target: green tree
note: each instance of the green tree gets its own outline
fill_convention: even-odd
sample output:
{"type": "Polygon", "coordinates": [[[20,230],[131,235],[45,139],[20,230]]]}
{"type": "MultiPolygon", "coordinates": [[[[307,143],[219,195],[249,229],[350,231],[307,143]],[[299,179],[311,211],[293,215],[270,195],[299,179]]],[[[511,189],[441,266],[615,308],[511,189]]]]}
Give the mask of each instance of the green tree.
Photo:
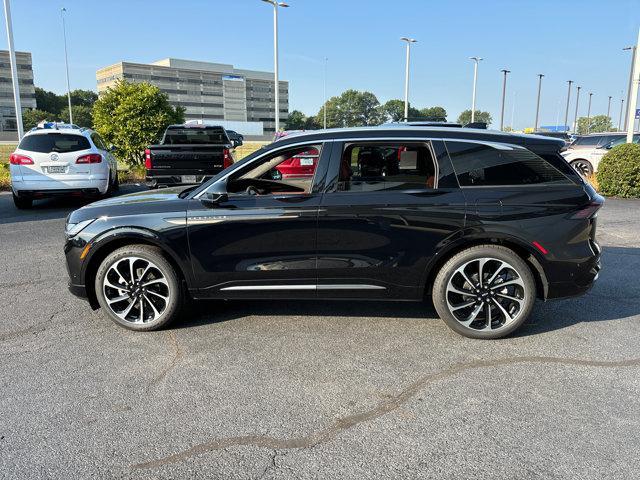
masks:
{"type": "Polygon", "coordinates": [[[78,89],[71,91],[71,97],[72,107],[77,105],[81,106],[92,107],[95,102],[98,98],[98,94],[91,90],[87,90],[78,89]]]}
{"type": "MultiPolygon", "coordinates": [[[[73,123],[78,126],[83,127],[92,128],[93,123],[92,120],[92,109],[90,106],[78,105],[72,104],[73,123]]],[[[63,121],[68,122],[69,118],[69,111],[68,106],[61,111],[60,117],[63,121]]]]}
{"type": "MultiPolygon", "coordinates": [[[[380,110],[384,120],[388,122],[399,122],[404,120],[404,100],[393,99],[380,106],[380,110]]],[[[410,105],[409,106],[408,113],[409,119],[414,119],[421,116],[420,111],[410,105]]]]}
{"type": "Polygon", "coordinates": [[[59,119],[57,115],[53,113],[37,109],[31,110],[24,110],[22,114],[23,123],[23,127],[25,131],[27,131],[35,127],[39,123],[45,120],[50,121],[56,121],[59,119]]]}
{"type": "Polygon", "coordinates": [[[66,96],[58,95],[53,92],[45,90],[39,87],[35,87],[36,104],[38,110],[49,112],[59,115],[64,107],[67,105],[67,100],[66,96]]]}
{"type": "Polygon", "coordinates": [[[443,107],[439,106],[432,107],[427,107],[420,110],[420,116],[426,119],[432,119],[435,121],[441,120],[446,122],[447,112],[443,107]]]}
{"type": "Polygon", "coordinates": [[[305,128],[305,123],[307,119],[303,112],[296,110],[292,110],[289,114],[286,124],[286,130],[301,130],[305,128]]]}
{"type": "Polygon", "coordinates": [[[339,96],[330,98],[315,117],[322,120],[325,107],[327,111],[327,128],[340,127],[345,127],[368,126],[379,125],[384,119],[380,109],[380,105],[378,100],[374,94],[370,92],[362,92],[350,89],[344,92],[339,96]]]}
{"type": "Polygon", "coordinates": [[[314,116],[310,116],[305,119],[303,130],[314,130],[321,129],[322,125],[323,119],[318,119],[318,118],[314,116]]]}
{"type": "MultiPolygon", "coordinates": [[[[484,112],[476,109],[475,114],[475,122],[481,122],[486,123],[488,127],[492,122],[492,115],[488,112],[484,112]]],[[[469,109],[464,111],[459,115],[457,119],[457,123],[464,125],[471,123],[471,110],[469,109]]]]}
{"type": "Polygon", "coordinates": [[[107,142],[114,145],[119,156],[133,166],[142,164],[144,157],[144,149],[150,144],[157,142],[161,137],[167,126],[171,124],[184,122],[184,108],[170,106],[167,94],[162,93],[159,88],[148,83],[132,83],[125,81],[118,81],[115,86],[110,88],[98,98],[94,105],[92,114],[94,127],[107,142]]]}
{"type": "Polygon", "coordinates": [[[598,115],[590,118],[590,123],[588,117],[580,117],[578,120],[578,124],[577,129],[579,134],[596,133],[603,132],[607,132],[611,131],[613,127],[612,123],[611,118],[605,115],[598,115]]]}

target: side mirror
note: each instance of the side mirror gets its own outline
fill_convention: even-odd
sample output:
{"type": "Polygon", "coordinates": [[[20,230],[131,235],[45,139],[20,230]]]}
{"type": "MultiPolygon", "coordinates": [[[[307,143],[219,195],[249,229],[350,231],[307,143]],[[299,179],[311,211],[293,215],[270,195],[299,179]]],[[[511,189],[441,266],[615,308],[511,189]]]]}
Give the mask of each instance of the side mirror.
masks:
{"type": "Polygon", "coordinates": [[[226,185],[226,181],[219,181],[221,182],[214,183],[211,187],[211,191],[206,192],[205,194],[200,197],[200,201],[209,208],[213,208],[224,202],[228,201],[228,195],[226,185]]]}
{"type": "Polygon", "coordinates": [[[116,147],[112,144],[111,143],[108,147],[108,151],[110,152],[114,152],[116,149],[116,147]]]}
{"type": "Polygon", "coordinates": [[[235,148],[239,145],[238,144],[237,140],[230,140],[232,147],[235,148]]]}

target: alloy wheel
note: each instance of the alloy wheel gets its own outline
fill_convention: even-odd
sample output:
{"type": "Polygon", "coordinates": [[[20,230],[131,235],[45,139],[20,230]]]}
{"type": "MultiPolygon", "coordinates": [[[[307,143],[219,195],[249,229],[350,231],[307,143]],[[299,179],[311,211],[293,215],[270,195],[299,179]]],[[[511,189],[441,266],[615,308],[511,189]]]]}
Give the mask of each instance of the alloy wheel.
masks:
{"type": "Polygon", "coordinates": [[[168,281],[160,268],[150,261],[139,257],[126,257],[118,260],[109,267],[103,281],[103,293],[107,304],[113,313],[126,322],[141,324],[149,323],[159,318],[167,308],[171,294],[168,281]]]}
{"type": "Polygon", "coordinates": [[[579,161],[575,161],[571,164],[576,171],[581,175],[585,177],[588,176],[592,173],[592,169],[591,167],[587,162],[578,160],[579,161]]]}
{"type": "Polygon", "coordinates": [[[503,329],[508,325],[517,320],[523,311],[526,296],[525,285],[519,272],[508,262],[494,258],[479,258],[467,262],[455,270],[448,282],[446,292],[446,300],[449,311],[462,326],[479,331],[493,331],[503,329]]]}

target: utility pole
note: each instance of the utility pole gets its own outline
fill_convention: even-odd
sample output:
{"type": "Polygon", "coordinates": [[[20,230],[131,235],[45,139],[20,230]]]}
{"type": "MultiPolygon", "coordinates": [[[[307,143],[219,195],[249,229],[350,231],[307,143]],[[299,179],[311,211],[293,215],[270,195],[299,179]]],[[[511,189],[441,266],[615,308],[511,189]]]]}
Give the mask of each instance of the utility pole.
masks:
{"type": "Polygon", "coordinates": [[[538,74],[539,79],[538,86],[537,104],[536,111],[535,123],[534,127],[534,131],[535,133],[538,129],[539,112],[541,93],[541,88],[542,78],[545,76],[542,74],[538,74]]]}
{"type": "Polygon", "coordinates": [[[23,127],[20,95],[19,88],[17,66],[15,54],[10,7],[10,0],[4,0],[4,8],[7,34],[12,81],[17,130],[18,134],[18,142],[23,138],[23,127]]]}
{"type": "MultiPolygon", "coordinates": [[[[631,62],[629,78],[628,86],[627,99],[627,106],[631,105],[631,100],[633,80],[633,74],[635,67],[637,46],[630,46],[622,49],[625,51],[631,51],[631,62]]],[[[625,115],[624,130],[627,130],[630,117],[629,118],[628,111],[625,115]]]]}
{"type": "Polygon", "coordinates": [[[589,95],[588,107],[587,116],[587,134],[591,133],[590,132],[590,112],[592,99],[593,93],[590,92],[589,95]]]}
{"type": "Polygon", "coordinates": [[[275,112],[275,133],[279,131],[280,124],[279,99],[279,76],[278,65],[279,67],[278,58],[278,11],[279,7],[285,8],[290,6],[284,2],[279,2],[276,0],[262,0],[265,2],[271,4],[274,8],[273,22],[274,36],[274,68],[275,112]]]}
{"type": "Polygon", "coordinates": [[[618,127],[618,131],[621,131],[622,122],[622,118],[624,107],[624,98],[622,98],[621,101],[620,113],[619,118],[618,127]]]}
{"type": "Polygon", "coordinates": [[[567,130],[569,130],[568,121],[569,105],[570,103],[571,89],[573,82],[574,81],[570,80],[568,82],[568,90],[566,106],[564,121],[564,126],[565,126],[567,130]]]}
{"type": "Polygon", "coordinates": [[[72,110],[71,97],[69,74],[68,58],[67,49],[66,31],[65,18],[66,8],[63,7],[61,10],[61,15],[63,30],[64,47],[65,57],[66,74],[67,92],[68,99],[69,117],[69,123],[73,124],[72,110]]]}
{"type": "Polygon", "coordinates": [[[610,113],[611,103],[612,96],[608,96],[608,102],[607,117],[610,117],[610,113]]]}
{"type": "Polygon", "coordinates": [[[470,57],[470,59],[474,61],[474,74],[473,83],[472,100],[471,119],[471,123],[475,122],[476,100],[477,73],[478,69],[478,65],[482,58],[480,57],[470,57]]]}
{"type": "Polygon", "coordinates": [[[500,70],[503,74],[503,79],[502,98],[501,115],[500,126],[500,130],[503,131],[504,129],[504,114],[505,104],[506,88],[507,76],[510,72],[510,71],[506,69],[500,70]]]}
{"type": "Polygon", "coordinates": [[[327,65],[328,59],[329,58],[325,57],[324,68],[324,72],[323,93],[324,100],[323,115],[323,128],[326,129],[327,127],[327,113],[326,109],[327,103],[326,84],[327,78],[327,65]]]}
{"type": "Polygon", "coordinates": [[[575,134],[576,132],[577,134],[578,126],[578,113],[579,101],[581,86],[577,86],[577,92],[575,109],[573,130],[575,134]]]}
{"type": "Polygon", "coordinates": [[[409,83],[410,61],[410,48],[411,44],[418,42],[415,39],[406,37],[401,37],[401,41],[406,42],[406,56],[405,81],[404,104],[404,121],[407,122],[409,114],[409,83]]]}

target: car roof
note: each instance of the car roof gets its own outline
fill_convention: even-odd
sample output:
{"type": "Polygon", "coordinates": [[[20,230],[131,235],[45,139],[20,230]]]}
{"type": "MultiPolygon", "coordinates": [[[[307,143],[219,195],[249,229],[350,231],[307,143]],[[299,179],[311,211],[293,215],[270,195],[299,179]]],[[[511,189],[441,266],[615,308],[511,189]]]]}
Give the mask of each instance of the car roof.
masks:
{"type": "Polygon", "coordinates": [[[412,126],[400,127],[396,126],[388,127],[383,126],[329,129],[325,130],[307,131],[289,134],[265,148],[276,147],[308,141],[337,140],[354,138],[373,139],[380,138],[415,137],[416,139],[433,137],[445,140],[470,140],[520,145],[537,150],[552,151],[558,151],[565,146],[564,140],[551,137],[529,134],[516,134],[492,130],[452,127],[428,127],[412,126]]]}
{"type": "Polygon", "coordinates": [[[84,136],[87,136],[94,132],[93,130],[86,128],[60,128],[59,129],[53,128],[35,128],[25,132],[24,136],[38,135],[55,134],[62,134],[60,133],[68,134],[72,134],[84,136]]]}

